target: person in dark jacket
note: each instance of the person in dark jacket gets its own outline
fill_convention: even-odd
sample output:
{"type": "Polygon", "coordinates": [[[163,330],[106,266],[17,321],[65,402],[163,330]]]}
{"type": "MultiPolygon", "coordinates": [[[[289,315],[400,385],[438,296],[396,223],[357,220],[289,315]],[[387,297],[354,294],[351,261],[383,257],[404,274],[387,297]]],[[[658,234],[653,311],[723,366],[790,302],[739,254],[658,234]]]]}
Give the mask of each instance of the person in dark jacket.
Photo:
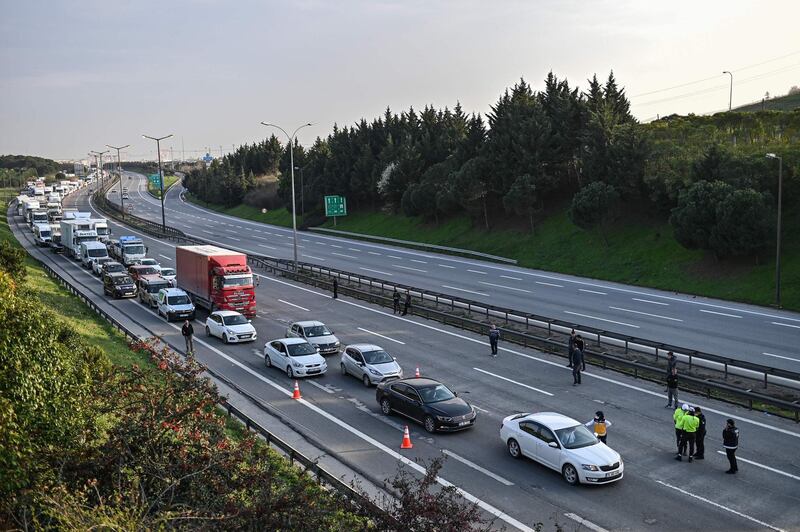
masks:
{"type": "Polygon", "coordinates": [[[496,357],[498,353],[498,342],[500,338],[500,331],[493,322],[488,333],[491,350],[491,356],[496,357]]]}
{"type": "Polygon", "coordinates": [[[194,335],[193,327],[189,321],[186,319],[181,329],[181,332],[185,340],[187,354],[194,352],[193,341],[193,333],[194,335]]]}
{"type": "Polygon", "coordinates": [[[671,374],[666,378],[667,382],[668,402],[665,407],[666,408],[672,407],[673,399],[676,409],[678,405],[678,384],[677,369],[673,367],[671,374]]]}
{"type": "Polygon", "coordinates": [[[573,382],[573,386],[581,385],[581,372],[585,370],[585,362],[584,357],[583,350],[576,346],[572,353],[571,358],[572,366],[573,382]]]}
{"type": "Polygon", "coordinates": [[[729,470],[726,471],[727,474],[734,474],[738,472],[738,466],[735,454],[738,448],[739,436],[739,431],[736,427],[733,419],[728,419],[726,422],[726,426],[723,432],[723,444],[730,466],[729,470]]]}
{"type": "Polygon", "coordinates": [[[572,352],[575,347],[576,335],[575,330],[572,328],[568,342],[568,357],[569,363],[568,361],[567,367],[572,367],[572,352]]]}
{"type": "Polygon", "coordinates": [[[411,297],[410,292],[407,291],[405,298],[402,315],[404,316],[407,315],[408,311],[411,306],[412,300],[411,302],[411,297]]]}
{"type": "Polygon", "coordinates": [[[401,311],[400,310],[400,301],[401,297],[399,293],[395,287],[392,297],[393,303],[393,313],[396,314],[401,311]]]}
{"type": "Polygon", "coordinates": [[[706,433],[706,419],[700,407],[696,405],[695,410],[695,416],[699,419],[699,424],[696,433],[696,451],[694,458],[700,460],[704,459],[704,440],[706,433]]]}
{"type": "Polygon", "coordinates": [[[334,277],[332,285],[333,299],[337,299],[338,297],[338,280],[334,277]]]}

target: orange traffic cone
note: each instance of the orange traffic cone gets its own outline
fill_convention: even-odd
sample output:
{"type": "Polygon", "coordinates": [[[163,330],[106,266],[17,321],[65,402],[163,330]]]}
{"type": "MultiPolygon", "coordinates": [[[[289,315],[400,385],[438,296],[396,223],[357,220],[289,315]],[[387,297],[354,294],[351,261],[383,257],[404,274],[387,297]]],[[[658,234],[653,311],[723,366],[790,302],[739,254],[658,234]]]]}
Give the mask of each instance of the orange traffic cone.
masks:
{"type": "Polygon", "coordinates": [[[419,378],[420,376],[420,372],[419,367],[416,367],[415,374],[415,378],[419,378]]]}
{"type": "Polygon", "coordinates": [[[413,446],[410,437],[408,426],[406,425],[404,429],[404,434],[403,439],[401,445],[401,449],[409,449],[413,448],[413,446]]]}
{"type": "Polygon", "coordinates": [[[296,399],[301,399],[301,396],[298,381],[296,380],[294,384],[294,389],[292,397],[292,399],[298,400],[296,399]]]}

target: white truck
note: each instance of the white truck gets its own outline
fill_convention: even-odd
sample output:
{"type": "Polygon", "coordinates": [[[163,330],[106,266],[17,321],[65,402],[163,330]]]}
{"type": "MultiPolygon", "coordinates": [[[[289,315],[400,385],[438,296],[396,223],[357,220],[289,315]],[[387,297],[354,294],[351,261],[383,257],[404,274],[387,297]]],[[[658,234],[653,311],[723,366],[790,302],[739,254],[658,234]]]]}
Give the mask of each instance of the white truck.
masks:
{"type": "Polygon", "coordinates": [[[40,209],[40,204],[38,200],[33,199],[29,199],[25,204],[24,216],[26,223],[30,223],[32,213],[35,211],[40,209]]]}
{"type": "Polygon", "coordinates": [[[30,211],[29,224],[32,230],[35,224],[43,223],[45,224],[49,223],[48,211],[39,209],[41,210],[34,210],[30,211]]]}
{"type": "Polygon", "coordinates": [[[98,239],[100,242],[107,243],[110,239],[111,234],[109,229],[108,222],[105,218],[92,218],[89,220],[92,225],[92,227],[97,233],[98,239]]]}
{"type": "Polygon", "coordinates": [[[143,241],[138,237],[132,236],[120,236],[118,240],[111,240],[109,246],[109,251],[112,258],[128,267],[137,261],[145,258],[147,249],[144,245],[143,241]]]}
{"type": "Polygon", "coordinates": [[[65,220],[91,220],[91,212],[80,212],[75,209],[67,209],[62,211],[62,218],[65,220]]]}
{"type": "Polygon", "coordinates": [[[86,219],[74,219],[72,220],[63,220],[60,222],[61,230],[61,242],[65,248],[65,254],[77,260],[80,258],[80,244],[84,242],[97,241],[97,234],[95,230],[91,228],[91,223],[86,219]]]}
{"type": "Polygon", "coordinates": [[[107,248],[102,242],[96,241],[85,241],[80,244],[80,257],[83,267],[90,269],[92,268],[92,263],[96,260],[103,258],[109,258],[107,248]]]}
{"type": "Polygon", "coordinates": [[[37,246],[48,246],[52,240],[53,233],[50,225],[43,223],[38,223],[33,226],[33,232],[35,241],[37,246]]]}

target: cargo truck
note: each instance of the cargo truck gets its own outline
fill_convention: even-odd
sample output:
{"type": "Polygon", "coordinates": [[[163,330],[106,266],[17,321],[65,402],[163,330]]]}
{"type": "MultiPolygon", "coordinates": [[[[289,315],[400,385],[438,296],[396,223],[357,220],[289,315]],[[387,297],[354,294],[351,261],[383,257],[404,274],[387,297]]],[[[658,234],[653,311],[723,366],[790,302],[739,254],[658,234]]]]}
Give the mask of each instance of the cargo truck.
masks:
{"type": "Polygon", "coordinates": [[[210,245],[199,245],[197,246],[180,246],[176,248],[177,286],[189,294],[194,301],[195,305],[206,309],[210,312],[217,310],[235,310],[250,318],[256,315],[256,302],[252,271],[248,265],[246,255],[210,245]]]}
{"type": "Polygon", "coordinates": [[[109,252],[112,258],[127,266],[131,265],[137,261],[145,258],[147,249],[144,245],[142,240],[138,237],[132,236],[120,236],[118,240],[112,240],[108,246],[109,252]]]}
{"type": "Polygon", "coordinates": [[[97,235],[96,231],[92,229],[88,220],[63,220],[60,222],[61,232],[61,242],[65,248],[65,254],[70,257],[80,260],[80,244],[84,242],[97,241],[97,235]]]}

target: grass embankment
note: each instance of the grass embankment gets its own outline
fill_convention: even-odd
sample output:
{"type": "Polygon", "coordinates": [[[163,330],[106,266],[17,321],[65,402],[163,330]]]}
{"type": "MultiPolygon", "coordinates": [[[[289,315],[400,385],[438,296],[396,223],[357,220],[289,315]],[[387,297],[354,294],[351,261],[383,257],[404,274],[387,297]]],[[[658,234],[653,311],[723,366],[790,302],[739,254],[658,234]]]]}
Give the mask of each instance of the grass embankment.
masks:
{"type": "MultiPolygon", "coordinates": [[[[188,191],[185,195],[185,199],[190,202],[199,206],[225,214],[253,221],[286,227],[292,227],[292,219],[291,212],[285,208],[272,210],[263,213],[260,209],[244,204],[234,207],[226,207],[212,203],[207,203],[192,196],[188,191]]],[[[298,228],[302,223],[302,216],[298,216],[297,220],[298,228]]]]}
{"type": "MultiPolygon", "coordinates": [[[[164,192],[168,191],[179,179],[177,175],[164,175],[164,192]]],[[[160,186],[154,185],[148,178],[147,183],[147,188],[148,192],[156,198],[159,199],[161,198],[161,193],[160,186]]]]}
{"type": "Polygon", "coordinates": [[[769,99],[763,102],[758,102],[739,107],[733,109],[733,111],[746,112],[756,112],[764,110],[769,111],[789,111],[800,107],[800,93],[795,93],[769,99]]]}

